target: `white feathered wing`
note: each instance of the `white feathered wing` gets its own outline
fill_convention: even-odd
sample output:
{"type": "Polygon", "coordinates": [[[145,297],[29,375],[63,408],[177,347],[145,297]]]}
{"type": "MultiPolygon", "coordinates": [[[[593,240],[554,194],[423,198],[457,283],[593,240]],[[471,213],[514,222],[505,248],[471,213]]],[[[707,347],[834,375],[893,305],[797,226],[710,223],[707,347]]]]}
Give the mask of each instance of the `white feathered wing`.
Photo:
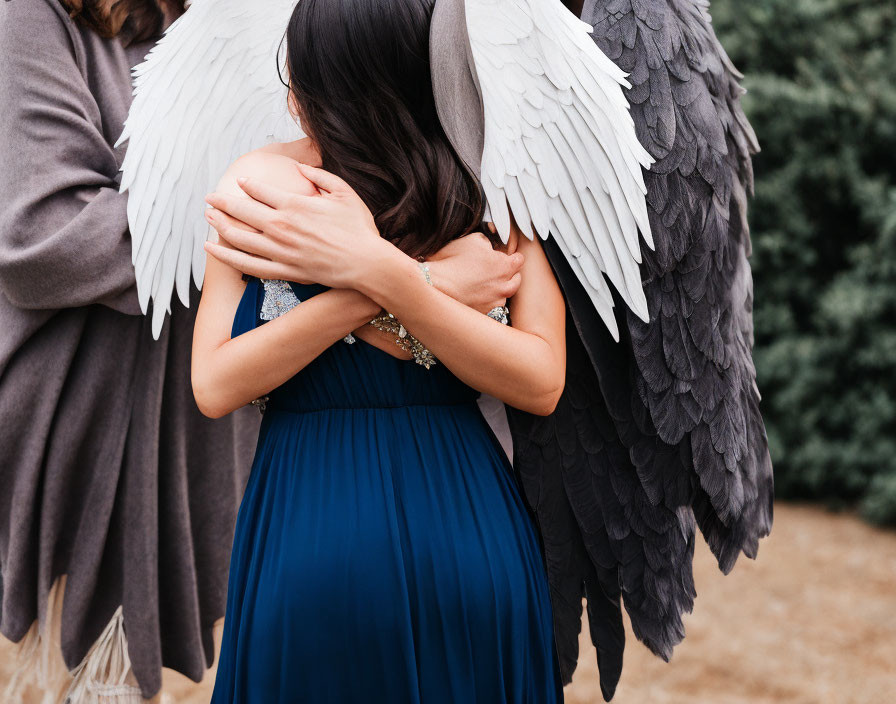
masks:
{"type": "MultiPolygon", "coordinates": [[[[653,161],[639,144],[622,90],[626,77],[590,40],[591,27],[574,17],[558,0],[464,0],[475,71],[482,93],[485,123],[481,176],[490,214],[505,242],[509,234],[510,211],[527,237],[552,233],[614,336],[618,339],[610,290],[601,272],[606,273],[633,311],[646,321],[647,307],[640,281],[638,229],[652,248],[641,169],[653,161]]],[[[181,302],[188,304],[190,273],[201,287],[205,263],[203,244],[209,231],[202,215],[204,196],[234,159],[268,142],[300,139],[303,134],[286,109],[286,89],[279,80],[275,57],[295,0],[196,0],[135,70],[135,97],[119,143],[129,140],[120,189],[130,191],[128,211],[140,303],[145,313],[150,297],[153,301],[153,335],[158,337],[175,285],[181,302]]]]}
{"type": "Polygon", "coordinates": [[[182,304],[189,305],[190,273],[200,288],[204,275],[206,256],[203,245],[210,231],[203,215],[205,195],[212,190],[227,167],[240,156],[267,143],[292,141],[305,136],[287,110],[287,91],[278,74],[278,48],[296,0],[194,0],[188,11],[173,23],[142,63],[134,67],[134,99],[117,146],[128,139],[120,191],[129,191],[128,216],[139,299],[144,314],[152,298],[153,336],[158,339],[175,287],[182,304]]]}
{"type": "Polygon", "coordinates": [[[641,171],[654,161],[638,141],[622,87],[629,87],[623,72],[598,49],[590,37],[591,26],[579,20],[557,0],[465,0],[467,27],[483,105],[485,122],[481,177],[491,217],[504,241],[508,240],[511,211],[518,226],[531,239],[535,230],[543,239],[551,232],[616,340],[618,336],[610,290],[601,272],[605,272],[628,305],[643,321],[649,318],[640,276],[639,228],[648,246],[653,248],[645,201],[646,189],[641,171]]]}

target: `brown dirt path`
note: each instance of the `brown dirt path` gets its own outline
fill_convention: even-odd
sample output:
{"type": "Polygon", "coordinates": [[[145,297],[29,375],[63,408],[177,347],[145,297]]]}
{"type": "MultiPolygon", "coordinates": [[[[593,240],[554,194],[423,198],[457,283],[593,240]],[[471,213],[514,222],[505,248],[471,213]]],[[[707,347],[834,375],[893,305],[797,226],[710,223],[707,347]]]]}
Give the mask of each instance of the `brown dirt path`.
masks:
{"type": "MultiPolygon", "coordinates": [[[[847,514],[831,514],[817,507],[777,502],[772,536],[762,541],[756,562],[741,556],[731,575],[723,576],[700,537],[696,553],[695,578],[698,595],[693,613],[685,616],[686,638],[666,664],[634,639],[626,617],[628,644],[623,675],[612,704],[896,704],[896,532],[874,528],[847,514]]],[[[572,684],[566,688],[566,704],[597,704],[603,701],[598,685],[594,651],[583,629],[581,663],[572,684]]],[[[177,673],[165,670],[165,691],[175,703],[207,704],[215,678],[213,668],[199,686],[177,673]]],[[[0,638],[0,692],[8,677],[10,644],[0,638]]]]}

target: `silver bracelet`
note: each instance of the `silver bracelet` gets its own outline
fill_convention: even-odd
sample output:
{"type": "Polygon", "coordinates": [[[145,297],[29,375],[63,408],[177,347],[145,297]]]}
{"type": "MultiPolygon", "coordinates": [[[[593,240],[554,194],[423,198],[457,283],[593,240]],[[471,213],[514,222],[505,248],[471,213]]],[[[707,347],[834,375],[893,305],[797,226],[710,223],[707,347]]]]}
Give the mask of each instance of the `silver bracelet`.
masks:
{"type": "Polygon", "coordinates": [[[509,309],[505,306],[498,306],[488,311],[487,316],[492,318],[505,325],[509,325],[509,309]]]}
{"type": "MultiPolygon", "coordinates": [[[[395,342],[402,349],[411,352],[416,362],[428,369],[437,363],[436,359],[428,349],[423,346],[421,342],[411,335],[394,315],[384,310],[380,315],[368,322],[379,330],[397,335],[395,342]]],[[[429,271],[429,266],[426,262],[416,261],[428,285],[433,286],[429,271]]]]}
{"type": "Polygon", "coordinates": [[[435,358],[429,350],[423,346],[421,342],[411,335],[397,319],[391,313],[385,312],[368,322],[373,326],[382,331],[397,335],[394,342],[401,348],[412,353],[413,357],[417,363],[428,369],[437,363],[435,358]]]}
{"type": "Polygon", "coordinates": [[[427,283],[432,286],[433,284],[430,276],[430,272],[428,263],[424,262],[419,262],[418,260],[417,264],[423,273],[425,279],[427,283]]]}
{"type": "MultiPolygon", "coordinates": [[[[416,362],[428,369],[436,363],[436,359],[428,349],[423,346],[421,342],[411,335],[395,316],[384,309],[381,314],[369,322],[377,329],[397,335],[395,343],[404,350],[411,352],[416,362]]],[[[505,325],[509,325],[509,309],[505,306],[496,306],[485,315],[505,325]]],[[[429,270],[429,266],[426,262],[416,261],[428,285],[433,285],[429,270]]]]}

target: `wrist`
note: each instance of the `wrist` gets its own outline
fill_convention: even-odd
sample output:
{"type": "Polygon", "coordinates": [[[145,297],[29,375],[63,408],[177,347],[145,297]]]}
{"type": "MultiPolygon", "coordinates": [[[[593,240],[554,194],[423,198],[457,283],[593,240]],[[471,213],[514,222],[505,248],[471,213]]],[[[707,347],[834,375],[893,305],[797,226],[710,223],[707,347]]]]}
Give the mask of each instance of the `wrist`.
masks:
{"type": "Polygon", "coordinates": [[[378,315],[382,311],[382,306],[374,300],[365,294],[357,290],[352,290],[352,293],[355,298],[355,305],[358,312],[358,318],[359,326],[365,324],[378,315]]]}
{"type": "Polygon", "coordinates": [[[355,291],[360,300],[358,305],[359,309],[359,316],[361,319],[361,324],[365,324],[378,315],[379,315],[382,310],[382,306],[374,300],[365,294],[359,291],[355,291]]]}
{"type": "Polygon", "coordinates": [[[352,288],[333,288],[330,292],[339,297],[339,304],[342,310],[350,313],[352,317],[351,321],[353,325],[353,329],[363,326],[378,314],[381,310],[381,306],[369,297],[357,290],[352,288]]]}
{"type": "Polygon", "coordinates": [[[388,307],[387,302],[391,300],[395,292],[403,286],[408,278],[425,283],[416,260],[406,254],[386,240],[382,240],[382,245],[376,248],[372,254],[367,260],[364,275],[358,279],[357,290],[362,293],[382,307],[388,307]]]}

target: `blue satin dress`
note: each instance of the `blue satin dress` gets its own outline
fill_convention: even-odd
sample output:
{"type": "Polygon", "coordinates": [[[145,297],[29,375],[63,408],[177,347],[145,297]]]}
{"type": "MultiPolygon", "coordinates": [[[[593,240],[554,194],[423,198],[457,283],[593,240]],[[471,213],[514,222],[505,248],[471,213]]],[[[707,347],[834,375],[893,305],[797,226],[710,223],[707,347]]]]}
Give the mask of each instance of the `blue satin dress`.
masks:
{"type": "MultiPolygon", "coordinates": [[[[339,340],[293,378],[269,394],[251,473],[237,518],[229,576],[225,623],[212,704],[504,704],[551,704],[563,701],[547,580],[536,529],[521,496],[510,463],[475,402],[479,394],[440,364],[427,369],[359,339],[352,345],[339,340]]],[[[264,290],[258,279],[250,279],[233,322],[234,337],[262,324],[260,313],[264,290]]],[[[300,301],[326,290],[325,286],[290,284],[300,301]]]]}

